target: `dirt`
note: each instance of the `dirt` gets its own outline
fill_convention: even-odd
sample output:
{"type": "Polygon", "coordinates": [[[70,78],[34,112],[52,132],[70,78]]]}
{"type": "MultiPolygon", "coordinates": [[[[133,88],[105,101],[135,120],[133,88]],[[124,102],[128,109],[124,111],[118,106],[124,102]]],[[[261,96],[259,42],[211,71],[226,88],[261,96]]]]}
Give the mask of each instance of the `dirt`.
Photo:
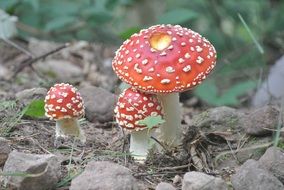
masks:
{"type": "MultiPolygon", "coordinates": [[[[35,119],[20,116],[21,111],[24,107],[19,100],[14,102],[16,93],[26,89],[37,87],[49,88],[54,82],[63,81],[70,81],[74,85],[79,86],[86,83],[105,88],[115,94],[118,90],[117,80],[113,75],[109,62],[114,54],[115,47],[106,47],[102,45],[77,42],[71,46],[69,50],[66,48],[38,62],[34,62],[29,66],[23,66],[28,56],[16,49],[7,45],[1,44],[0,49],[0,64],[7,69],[6,74],[0,81],[0,99],[1,103],[11,101],[6,107],[0,109],[0,121],[1,131],[0,135],[8,139],[13,150],[30,153],[45,154],[52,153],[58,155],[62,160],[62,175],[60,185],[57,189],[68,189],[70,180],[66,181],[67,170],[71,147],[73,142],[72,138],[67,139],[60,148],[54,148],[54,139],[55,133],[54,129],[55,123],[45,118],[35,119]],[[63,79],[54,75],[52,71],[48,72],[39,70],[35,65],[44,65],[45,61],[53,59],[62,60],[67,61],[81,69],[80,76],[63,79]],[[16,69],[24,67],[14,76],[16,69]]],[[[88,140],[84,146],[78,142],[75,145],[71,167],[72,174],[76,175],[81,172],[86,164],[91,160],[109,160],[129,168],[132,172],[134,177],[138,179],[141,189],[155,189],[158,183],[163,182],[169,182],[175,185],[176,189],[181,189],[181,177],[187,172],[191,170],[198,170],[216,176],[220,176],[229,183],[231,175],[235,173],[235,168],[241,163],[229,150],[244,147],[247,142],[256,142],[251,144],[258,144],[258,138],[253,139],[237,129],[231,133],[224,134],[212,133],[210,137],[204,132],[190,125],[192,116],[201,112],[203,108],[197,107],[195,108],[191,107],[199,105],[197,101],[192,105],[184,104],[184,114],[183,123],[185,128],[184,132],[186,135],[184,141],[184,145],[181,149],[173,151],[168,151],[164,154],[155,152],[151,152],[145,165],[138,164],[133,161],[127,152],[129,136],[121,132],[114,121],[102,123],[92,123],[86,120],[81,121],[82,128],[85,132],[88,140]],[[241,132],[242,139],[230,141],[236,133],[238,139],[241,132]],[[232,138],[225,138],[229,136],[232,138]]],[[[57,44],[37,41],[33,41],[32,47],[37,47],[37,56],[48,52],[61,44],[57,44]]],[[[17,42],[27,50],[29,46],[29,43],[17,42]]],[[[190,102],[188,98],[185,102],[190,102]]],[[[272,137],[267,137],[270,141],[272,137]]],[[[254,152],[253,148],[249,151],[254,152]]]]}

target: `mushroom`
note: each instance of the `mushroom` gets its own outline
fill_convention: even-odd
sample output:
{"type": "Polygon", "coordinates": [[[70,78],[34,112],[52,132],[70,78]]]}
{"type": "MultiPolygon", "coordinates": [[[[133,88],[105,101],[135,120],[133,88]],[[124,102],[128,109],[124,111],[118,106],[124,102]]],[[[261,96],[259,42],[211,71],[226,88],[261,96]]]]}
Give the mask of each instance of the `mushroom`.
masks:
{"type": "Polygon", "coordinates": [[[149,116],[162,116],[162,109],[156,96],[138,91],[138,90],[130,87],[130,88],[124,90],[119,96],[117,104],[115,108],[115,117],[117,122],[119,126],[129,132],[130,132],[130,147],[129,151],[137,162],[144,162],[147,156],[148,150],[151,148],[150,137],[152,129],[140,123],[141,121],[149,116]]]}
{"type": "Polygon", "coordinates": [[[165,122],[161,128],[160,139],[164,144],[175,146],[181,145],[181,107],[179,103],[179,93],[191,89],[202,82],[215,66],[216,62],[216,52],[214,46],[206,39],[199,34],[189,29],[176,25],[156,25],[147,29],[143,29],[138,33],[132,35],[129,39],[125,41],[117,51],[112,63],[113,69],[121,80],[144,92],[157,94],[163,108],[165,122]]]}
{"type": "Polygon", "coordinates": [[[56,138],[55,143],[60,136],[64,138],[68,135],[75,136],[77,139],[78,137],[83,144],[86,140],[84,133],[81,129],[77,118],[83,117],[85,113],[85,109],[82,98],[80,94],[76,88],[69,84],[62,83],[60,84],[56,84],[52,87],[50,89],[47,94],[45,98],[45,115],[51,120],[56,120],[56,138]]]}

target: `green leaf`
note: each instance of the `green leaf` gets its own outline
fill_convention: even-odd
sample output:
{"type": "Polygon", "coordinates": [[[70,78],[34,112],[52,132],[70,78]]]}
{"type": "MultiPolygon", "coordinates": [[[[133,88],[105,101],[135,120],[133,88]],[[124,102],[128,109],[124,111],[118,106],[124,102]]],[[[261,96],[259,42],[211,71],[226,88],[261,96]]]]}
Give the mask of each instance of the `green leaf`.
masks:
{"type": "Polygon", "coordinates": [[[25,0],[24,2],[28,3],[32,6],[35,11],[37,11],[39,8],[39,0],[25,0]]]}
{"type": "Polygon", "coordinates": [[[217,94],[218,90],[214,82],[212,81],[204,81],[201,85],[197,87],[194,93],[202,100],[209,103],[214,105],[214,102],[216,102],[218,98],[217,99],[217,94]]]}
{"type": "Polygon", "coordinates": [[[6,10],[6,11],[16,5],[17,5],[18,1],[19,0],[1,0],[0,3],[0,8],[6,10]]]}
{"type": "Polygon", "coordinates": [[[237,105],[239,104],[238,97],[244,94],[248,91],[256,87],[257,84],[256,81],[247,81],[245,82],[241,82],[234,85],[224,93],[223,94],[220,98],[219,96],[219,102],[218,100],[219,105],[225,105],[223,104],[230,105],[237,105]]]}
{"type": "Polygon", "coordinates": [[[118,87],[120,92],[121,92],[126,89],[131,87],[132,86],[127,83],[123,82],[121,83],[120,83],[119,87],[118,87]]]}
{"type": "Polygon", "coordinates": [[[192,19],[196,18],[198,15],[197,13],[191,10],[187,9],[180,8],[178,9],[174,9],[167,12],[158,18],[158,23],[163,24],[181,24],[192,19]]]}
{"type": "Polygon", "coordinates": [[[248,91],[256,87],[257,83],[254,81],[249,81],[241,82],[234,85],[223,93],[223,94],[218,96],[218,90],[216,84],[211,81],[206,81],[195,90],[195,94],[202,100],[208,103],[209,104],[216,106],[227,105],[235,106],[239,104],[239,102],[238,97],[244,94],[248,91]]]}
{"type": "Polygon", "coordinates": [[[50,31],[58,29],[65,27],[65,26],[70,24],[75,23],[76,19],[75,17],[71,16],[65,16],[57,18],[56,18],[48,22],[46,26],[45,25],[45,30],[48,31],[50,31]]]}
{"type": "Polygon", "coordinates": [[[140,31],[140,27],[132,27],[120,33],[119,35],[121,39],[126,40],[129,38],[131,38],[129,37],[135,33],[139,32],[140,31]]]}
{"type": "Polygon", "coordinates": [[[146,125],[148,129],[151,129],[156,126],[165,122],[160,115],[156,116],[149,116],[143,119],[144,120],[139,120],[138,123],[138,125],[146,125]]]}
{"type": "Polygon", "coordinates": [[[24,113],[25,116],[27,116],[35,118],[39,118],[44,116],[45,115],[44,104],[44,100],[36,100],[32,101],[28,106],[26,106],[24,113]]]}

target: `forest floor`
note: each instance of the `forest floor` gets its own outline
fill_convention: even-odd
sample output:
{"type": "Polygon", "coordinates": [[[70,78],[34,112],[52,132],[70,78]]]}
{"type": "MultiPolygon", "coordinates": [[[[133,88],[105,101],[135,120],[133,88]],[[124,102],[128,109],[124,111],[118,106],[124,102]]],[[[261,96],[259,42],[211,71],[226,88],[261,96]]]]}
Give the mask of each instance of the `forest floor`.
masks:
{"type": "MultiPolygon", "coordinates": [[[[251,136],[241,125],[245,123],[242,119],[247,113],[251,113],[251,109],[245,108],[235,109],[226,107],[214,108],[207,110],[201,106],[197,98],[193,97],[188,93],[182,94],[183,112],[183,123],[184,131],[183,146],[180,150],[168,151],[164,153],[150,152],[150,156],[144,165],[134,162],[128,154],[128,136],[119,129],[113,119],[103,122],[86,119],[81,120],[81,125],[86,134],[87,140],[86,144],[75,143],[71,166],[69,160],[73,139],[69,138],[58,148],[54,148],[55,128],[55,122],[44,118],[33,118],[24,116],[22,111],[33,98],[44,98],[37,94],[31,94],[20,100],[20,93],[27,89],[38,88],[48,89],[56,82],[67,82],[75,85],[79,89],[87,85],[102,87],[111,93],[118,95],[119,89],[118,80],[113,73],[111,66],[111,60],[117,47],[111,47],[83,42],[72,43],[68,48],[59,44],[51,43],[32,39],[29,43],[20,41],[16,42],[24,49],[32,53],[32,57],[7,44],[1,43],[0,54],[0,135],[9,141],[12,150],[35,154],[54,154],[62,159],[61,165],[62,175],[57,185],[57,190],[69,189],[71,180],[82,172],[87,163],[92,160],[101,161],[111,161],[130,169],[131,173],[138,181],[140,189],[154,189],[161,182],[168,182],[174,185],[177,189],[181,189],[183,175],[189,171],[200,171],[207,174],[223,178],[231,188],[231,175],[235,174],[240,165],[248,159],[259,159],[266,149],[273,144],[273,136],[269,133],[251,136]],[[61,46],[61,50],[35,61],[39,57],[61,46]],[[67,167],[70,167],[71,176],[67,176],[67,167]]],[[[271,120],[278,121],[278,114],[274,114],[271,120]]],[[[110,102],[108,99],[103,101],[110,102]]]]}

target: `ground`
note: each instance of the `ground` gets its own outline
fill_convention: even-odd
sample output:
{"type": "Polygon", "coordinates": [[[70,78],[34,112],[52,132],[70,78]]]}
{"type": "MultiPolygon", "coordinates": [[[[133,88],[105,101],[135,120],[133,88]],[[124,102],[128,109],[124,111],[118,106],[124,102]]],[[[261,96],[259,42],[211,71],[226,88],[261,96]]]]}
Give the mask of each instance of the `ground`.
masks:
{"type": "Polygon", "coordinates": [[[272,136],[260,137],[252,137],[245,133],[239,120],[248,108],[242,108],[242,112],[229,108],[221,108],[217,113],[221,118],[215,118],[214,112],[204,111],[204,107],[199,107],[198,101],[194,101],[194,98],[187,98],[183,103],[183,120],[184,134],[183,145],[180,149],[163,153],[151,152],[145,165],[135,163],[127,153],[129,136],[121,131],[113,120],[102,122],[94,121],[90,122],[86,119],[81,119],[81,125],[87,136],[87,141],[85,145],[75,142],[71,166],[69,160],[73,139],[69,138],[58,148],[54,147],[55,129],[55,122],[50,121],[46,118],[32,118],[21,115],[22,111],[31,99],[25,100],[16,100],[16,94],[26,89],[37,88],[48,88],[56,82],[70,82],[79,88],[87,84],[101,87],[115,94],[119,92],[119,83],[111,69],[111,59],[117,47],[106,47],[99,44],[91,44],[84,42],[74,42],[67,48],[61,44],[39,41],[32,39],[28,42],[16,41],[20,46],[34,54],[33,58],[6,44],[1,43],[0,52],[0,79],[0,117],[0,124],[1,128],[0,135],[8,139],[12,149],[27,153],[46,154],[52,153],[59,156],[62,160],[62,174],[61,179],[58,183],[58,190],[68,189],[72,178],[79,174],[90,160],[109,160],[129,168],[134,176],[139,182],[141,189],[154,189],[161,182],[171,182],[177,189],[181,189],[181,180],[184,174],[189,171],[201,171],[211,175],[222,177],[230,185],[230,178],[238,166],[250,158],[258,159],[272,142],[272,136]],[[63,49],[38,61],[34,61],[36,57],[46,54],[57,47],[63,47],[63,49]],[[71,169],[71,176],[67,176],[67,167],[71,169]],[[69,64],[68,66],[59,67],[60,63],[69,64]],[[222,120],[221,113],[225,113],[222,120]]]}

